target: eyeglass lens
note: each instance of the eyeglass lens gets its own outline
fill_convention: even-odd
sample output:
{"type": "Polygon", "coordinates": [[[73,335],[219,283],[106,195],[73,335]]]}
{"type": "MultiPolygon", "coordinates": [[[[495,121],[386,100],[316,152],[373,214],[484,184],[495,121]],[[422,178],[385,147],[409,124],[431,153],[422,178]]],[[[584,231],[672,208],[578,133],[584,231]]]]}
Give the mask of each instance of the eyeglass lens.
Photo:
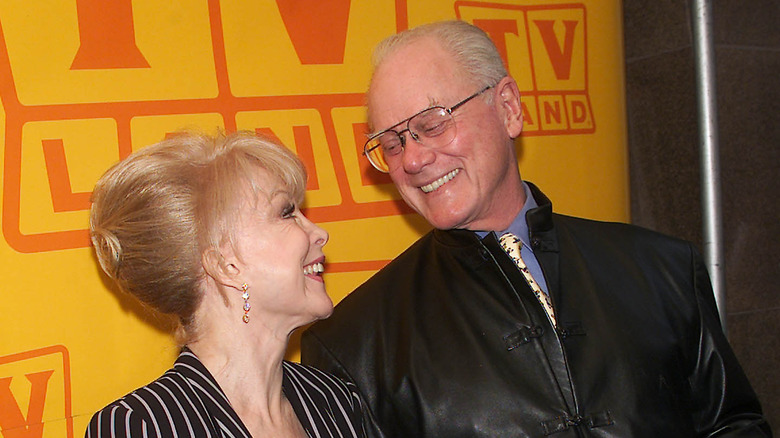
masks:
{"type": "MultiPolygon", "coordinates": [[[[455,138],[455,124],[450,113],[446,109],[439,107],[432,107],[412,117],[407,123],[407,128],[414,140],[428,147],[441,147],[450,143],[455,138]]],[[[385,171],[389,169],[387,159],[400,154],[407,140],[403,137],[406,129],[399,132],[394,130],[387,131],[370,142],[367,148],[368,157],[375,166],[385,171]]]]}

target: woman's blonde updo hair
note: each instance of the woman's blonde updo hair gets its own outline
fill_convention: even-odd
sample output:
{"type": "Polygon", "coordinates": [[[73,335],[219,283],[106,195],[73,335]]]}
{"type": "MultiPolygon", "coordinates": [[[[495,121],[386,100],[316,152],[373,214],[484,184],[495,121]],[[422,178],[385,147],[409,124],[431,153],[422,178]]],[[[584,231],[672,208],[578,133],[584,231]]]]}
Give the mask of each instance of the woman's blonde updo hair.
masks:
{"type": "Polygon", "coordinates": [[[193,317],[202,297],[201,284],[205,275],[201,255],[208,250],[232,242],[232,230],[237,219],[237,212],[246,197],[265,192],[255,179],[258,168],[275,178],[299,205],[303,201],[306,182],[305,169],[299,159],[285,147],[273,140],[245,132],[213,136],[196,133],[183,132],[171,135],[165,140],[137,151],[108,170],[97,183],[93,192],[90,216],[90,235],[101,267],[108,276],[115,280],[121,289],[157,311],[177,317],[186,335],[193,330],[193,317]]]}

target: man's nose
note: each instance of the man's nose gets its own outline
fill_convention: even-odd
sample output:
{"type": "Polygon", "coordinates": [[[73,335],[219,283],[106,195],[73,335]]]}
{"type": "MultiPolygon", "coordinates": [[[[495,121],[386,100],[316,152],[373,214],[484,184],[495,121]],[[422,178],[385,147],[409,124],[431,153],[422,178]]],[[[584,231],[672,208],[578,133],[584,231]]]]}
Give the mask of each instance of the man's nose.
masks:
{"type": "Polygon", "coordinates": [[[435,151],[419,142],[416,135],[412,135],[412,132],[407,132],[405,146],[403,152],[403,166],[406,173],[418,173],[426,166],[434,161],[435,161],[435,151]]]}

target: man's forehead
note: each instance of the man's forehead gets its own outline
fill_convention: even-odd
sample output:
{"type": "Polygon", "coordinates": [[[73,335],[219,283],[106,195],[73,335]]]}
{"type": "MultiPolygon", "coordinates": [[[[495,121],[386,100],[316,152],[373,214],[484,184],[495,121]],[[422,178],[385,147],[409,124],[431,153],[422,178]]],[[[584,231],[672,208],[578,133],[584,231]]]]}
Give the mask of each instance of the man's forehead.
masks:
{"type": "Polygon", "coordinates": [[[462,93],[462,90],[468,90],[472,88],[458,72],[452,60],[442,59],[442,54],[435,54],[417,59],[409,59],[403,56],[408,54],[400,49],[387,57],[376,69],[367,96],[367,103],[369,128],[373,131],[385,129],[401,121],[430,106],[447,104],[462,93]]]}
{"type": "Polygon", "coordinates": [[[367,116],[368,128],[371,135],[387,129],[391,129],[402,124],[410,118],[424,110],[433,107],[446,107],[452,105],[464,95],[471,92],[472,87],[453,83],[448,87],[436,87],[429,89],[424,88],[403,92],[398,91],[392,96],[381,94],[374,95],[373,99],[369,99],[367,105],[367,116]]]}

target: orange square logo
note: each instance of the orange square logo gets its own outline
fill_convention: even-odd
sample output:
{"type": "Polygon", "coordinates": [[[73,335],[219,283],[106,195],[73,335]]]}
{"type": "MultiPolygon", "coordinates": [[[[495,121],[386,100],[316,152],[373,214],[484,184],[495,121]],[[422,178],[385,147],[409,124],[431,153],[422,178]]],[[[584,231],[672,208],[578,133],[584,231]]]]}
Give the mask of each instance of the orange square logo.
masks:
{"type": "Polygon", "coordinates": [[[5,438],[18,438],[73,437],[73,421],[71,417],[71,388],[68,350],[64,346],[56,345],[35,350],[0,357],[0,434],[5,438]]]}

